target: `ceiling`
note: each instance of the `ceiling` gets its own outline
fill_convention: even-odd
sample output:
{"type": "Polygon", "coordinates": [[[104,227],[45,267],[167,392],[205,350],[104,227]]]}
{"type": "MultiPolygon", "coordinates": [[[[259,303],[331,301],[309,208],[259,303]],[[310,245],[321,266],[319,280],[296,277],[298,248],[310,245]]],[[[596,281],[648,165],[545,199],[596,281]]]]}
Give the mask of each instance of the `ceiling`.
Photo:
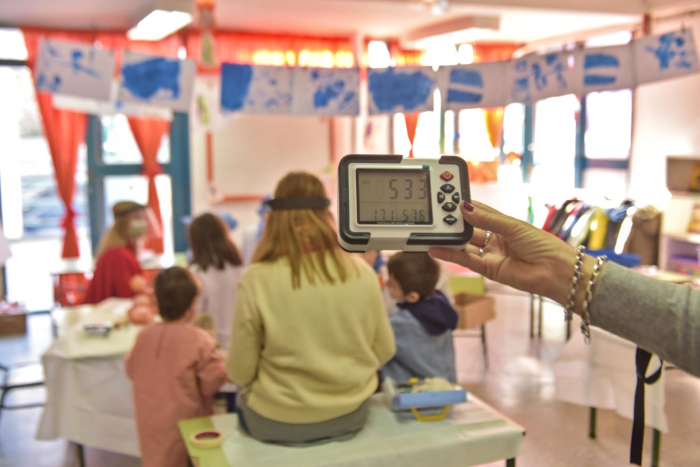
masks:
{"type": "MultiPolygon", "coordinates": [[[[410,30],[461,15],[497,15],[502,19],[499,33],[488,40],[525,43],[582,31],[602,28],[639,21],[637,10],[642,11],[643,0],[500,0],[489,2],[503,5],[499,7],[478,5],[476,0],[451,0],[449,11],[437,17],[419,0],[218,0],[215,15],[218,27],[229,29],[260,32],[289,33],[312,35],[350,35],[358,33],[373,37],[398,37],[410,30]],[[525,4],[543,6],[547,8],[522,8],[525,4]]],[[[127,29],[134,25],[151,2],[147,0],[1,0],[0,5],[0,22],[8,26],[29,25],[56,28],[99,29],[127,29]]]]}

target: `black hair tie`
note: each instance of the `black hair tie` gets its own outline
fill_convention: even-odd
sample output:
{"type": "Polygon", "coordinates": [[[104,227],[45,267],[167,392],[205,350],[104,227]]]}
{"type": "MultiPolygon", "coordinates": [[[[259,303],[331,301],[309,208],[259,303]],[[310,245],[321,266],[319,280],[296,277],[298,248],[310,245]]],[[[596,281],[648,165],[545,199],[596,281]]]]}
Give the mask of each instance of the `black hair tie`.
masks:
{"type": "Polygon", "coordinates": [[[312,209],[327,209],[330,205],[330,200],[326,198],[274,198],[264,202],[264,204],[268,206],[273,210],[289,210],[312,209]]]}

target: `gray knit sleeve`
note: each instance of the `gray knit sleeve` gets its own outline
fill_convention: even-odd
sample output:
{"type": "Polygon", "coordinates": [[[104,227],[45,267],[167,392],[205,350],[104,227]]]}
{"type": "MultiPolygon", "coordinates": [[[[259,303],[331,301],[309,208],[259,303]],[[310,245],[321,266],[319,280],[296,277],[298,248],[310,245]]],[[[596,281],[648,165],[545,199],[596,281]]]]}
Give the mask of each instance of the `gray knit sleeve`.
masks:
{"type": "Polygon", "coordinates": [[[700,291],[692,289],[689,285],[679,286],[652,279],[614,264],[608,263],[590,307],[591,324],[606,330],[626,339],[695,375],[700,377],[700,291]]]}

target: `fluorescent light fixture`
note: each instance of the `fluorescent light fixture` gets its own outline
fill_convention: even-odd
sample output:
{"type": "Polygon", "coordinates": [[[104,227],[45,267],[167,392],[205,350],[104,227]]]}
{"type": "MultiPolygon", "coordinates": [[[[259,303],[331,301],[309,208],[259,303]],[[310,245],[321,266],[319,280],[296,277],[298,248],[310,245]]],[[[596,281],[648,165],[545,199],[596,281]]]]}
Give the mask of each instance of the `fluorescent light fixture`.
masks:
{"type": "Polygon", "coordinates": [[[427,49],[431,45],[436,43],[456,45],[457,44],[470,42],[491,37],[500,29],[500,18],[496,16],[465,16],[433,24],[410,31],[402,36],[402,41],[418,49],[427,49]]]}
{"type": "Polygon", "coordinates": [[[192,22],[192,14],[180,11],[168,11],[157,9],[152,11],[135,26],[127,32],[127,37],[132,40],[158,41],[166,37],[184,27],[192,22]]]}

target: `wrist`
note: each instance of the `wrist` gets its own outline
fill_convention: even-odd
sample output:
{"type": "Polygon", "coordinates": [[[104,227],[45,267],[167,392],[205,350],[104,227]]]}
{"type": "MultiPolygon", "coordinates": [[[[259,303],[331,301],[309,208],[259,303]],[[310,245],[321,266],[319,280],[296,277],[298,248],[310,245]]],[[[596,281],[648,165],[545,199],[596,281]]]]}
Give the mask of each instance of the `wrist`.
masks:
{"type": "MultiPolygon", "coordinates": [[[[548,297],[566,308],[572,291],[573,279],[577,261],[577,250],[567,247],[560,252],[551,269],[551,279],[550,277],[551,290],[548,297]]],[[[576,295],[576,305],[573,311],[578,314],[581,312],[586,293],[586,288],[595,268],[596,259],[588,255],[584,255],[581,266],[581,276],[577,286],[576,295]]]]}
{"type": "Polygon", "coordinates": [[[595,268],[598,259],[589,255],[585,255],[582,263],[581,270],[582,275],[578,285],[578,289],[576,293],[576,301],[574,310],[571,311],[580,316],[584,307],[584,302],[586,297],[588,285],[592,278],[595,268]]]}

